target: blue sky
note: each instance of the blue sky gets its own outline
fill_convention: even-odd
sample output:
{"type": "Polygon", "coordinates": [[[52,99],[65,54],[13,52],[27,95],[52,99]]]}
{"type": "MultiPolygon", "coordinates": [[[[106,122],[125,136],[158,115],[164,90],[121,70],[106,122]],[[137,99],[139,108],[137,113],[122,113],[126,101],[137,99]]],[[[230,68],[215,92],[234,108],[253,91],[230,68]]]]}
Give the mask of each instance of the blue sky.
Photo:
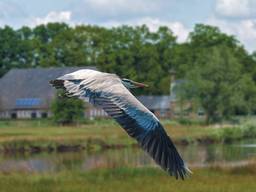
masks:
{"type": "Polygon", "coordinates": [[[0,26],[9,25],[18,28],[24,25],[33,27],[39,24],[51,22],[65,22],[71,25],[82,24],[94,24],[109,27],[126,24],[135,26],[136,25],[147,24],[152,31],[156,30],[160,25],[165,25],[172,29],[180,42],[186,41],[188,34],[196,23],[203,23],[217,26],[226,33],[236,35],[238,39],[242,42],[249,51],[256,50],[256,0],[0,0],[0,26]]]}

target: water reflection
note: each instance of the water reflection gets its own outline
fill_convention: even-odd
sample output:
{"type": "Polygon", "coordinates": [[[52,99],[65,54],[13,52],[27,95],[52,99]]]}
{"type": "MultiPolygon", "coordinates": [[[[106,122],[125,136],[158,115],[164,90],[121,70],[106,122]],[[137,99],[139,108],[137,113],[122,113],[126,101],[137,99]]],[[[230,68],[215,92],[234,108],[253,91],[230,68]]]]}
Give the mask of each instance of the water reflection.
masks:
{"type": "MultiPolygon", "coordinates": [[[[29,155],[25,156],[17,155],[8,156],[1,154],[0,157],[0,171],[3,172],[57,172],[63,170],[88,170],[98,168],[130,167],[156,166],[154,162],[139,148],[127,148],[125,149],[111,150],[95,153],[80,152],[66,153],[48,153],[29,155]]],[[[198,167],[220,164],[226,166],[240,165],[248,163],[253,157],[256,157],[256,140],[251,140],[229,145],[208,145],[204,146],[200,145],[178,146],[179,150],[184,158],[190,166],[200,166],[198,167]]]]}

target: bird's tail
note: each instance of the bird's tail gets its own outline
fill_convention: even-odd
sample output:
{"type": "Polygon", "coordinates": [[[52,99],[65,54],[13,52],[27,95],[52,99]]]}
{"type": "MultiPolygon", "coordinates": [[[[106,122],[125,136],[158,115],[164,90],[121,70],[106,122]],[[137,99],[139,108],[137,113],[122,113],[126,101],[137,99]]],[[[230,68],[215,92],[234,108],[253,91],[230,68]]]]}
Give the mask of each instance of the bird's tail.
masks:
{"type": "Polygon", "coordinates": [[[64,89],[64,80],[56,79],[54,80],[50,80],[49,83],[54,87],[57,89],[64,89]]]}

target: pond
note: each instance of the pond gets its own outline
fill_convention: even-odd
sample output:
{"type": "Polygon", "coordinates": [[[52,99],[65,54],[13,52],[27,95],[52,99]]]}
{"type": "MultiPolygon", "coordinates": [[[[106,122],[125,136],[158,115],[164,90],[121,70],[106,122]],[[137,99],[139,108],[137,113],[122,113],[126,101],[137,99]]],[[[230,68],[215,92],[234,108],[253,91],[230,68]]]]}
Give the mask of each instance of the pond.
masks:
{"type": "MultiPolygon", "coordinates": [[[[130,167],[156,166],[153,160],[139,148],[125,148],[121,149],[114,149],[90,153],[85,151],[79,152],[51,153],[46,153],[23,155],[8,155],[0,154],[0,172],[56,172],[64,170],[83,170],[85,171],[98,168],[130,167]]],[[[189,166],[190,167],[204,167],[216,165],[225,166],[238,166],[245,165],[256,159],[256,139],[252,140],[245,140],[237,143],[221,145],[222,144],[202,145],[198,145],[178,146],[178,149],[189,166]]]]}

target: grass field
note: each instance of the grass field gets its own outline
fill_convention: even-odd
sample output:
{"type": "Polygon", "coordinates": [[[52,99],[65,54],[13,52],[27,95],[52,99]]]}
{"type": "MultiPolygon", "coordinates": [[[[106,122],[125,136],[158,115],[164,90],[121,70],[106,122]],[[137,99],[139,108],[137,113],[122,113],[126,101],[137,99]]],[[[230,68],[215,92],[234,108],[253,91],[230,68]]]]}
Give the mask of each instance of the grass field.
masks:
{"type": "MultiPolygon", "coordinates": [[[[16,140],[37,140],[52,139],[61,140],[70,139],[68,140],[77,139],[81,139],[94,138],[114,140],[122,140],[128,138],[125,132],[118,124],[111,120],[103,120],[99,121],[92,121],[92,123],[69,126],[59,126],[50,124],[48,121],[8,121],[0,122],[0,132],[1,130],[0,138],[0,142],[3,142],[15,139],[16,140]]],[[[198,125],[194,126],[186,126],[180,125],[175,122],[164,122],[164,125],[168,133],[175,139],[187,138],[191,137],[192,138],[201,137],[210,133],[215,130],[213,129],[198,125]]]]}
{"type": "Polygon", "coordinates": [[[184,181],[180,180],[176,180],[172,177],[170,177],[158,168],[142,168],[132,169],[126,168],[93,170],[89,172],[61,172],[53,174],[30,174],[24,173],[0,174],[0,191],[3,192],[9,191],[14,192],[62,192],[109,192],[113,191],[120,192],[148,192],[152,191],[163,192],[167,191],[184,192],[254,192],[256,188],[255,176],[256,174],[256,165],[251,165],[249,166],[229,169],[215,168],[199,169],[195,170],[192,176],[184,181]]]}
{"type": "MultiPolygon", "coordinates": [[[[63,170],[56,172],[50,172],[40,173],[34,172],[30,173],[26,172],[0,172],[0,192],[4,192],[8,191],[13,192],[75,192],[100,192],[102,191],[107,192],[114,191],[119,192],[128,191],[148,192],[152,191],[163,192],[167,191],[184,192],[254,192],[256,189],[256,163],[240,167],[233,167],[193,168],[194,173],[191,177],[184,181],[174,179],[158,168],[130,168],[96,169],[89,171],[71,171],[63,170]]],[[[48,121],[0,121],[0,149],[6,147],[31,147],[31,145],[48,147],[63,144],[71,145],[80,144],[87,146],[89,142],[98,140],[110,145],[112,144],[117,145],[130,145],[135,144],[134,140],[128,137],[126,133],[113,120],[101,120],[99,121],[94,121],[79,125],[70,127],[57,126],[48,121]]],[[[205,139],[211,139],[218,142],[228,141],[250,136],[255,137],[255,123],[236,126],[208,126],[197,124],[187,125],[183,125],[174,121],[163,121],[165,128],[174,141],[179,142],[181,141],[194,142],[205,139]]]]}
{"type": "MultiPolygon", "coordinates": [[[[18,120],[16,121],[0,121],[0,149],[13,149],[22,147],[24,150],[28,149],[32,146],[46,148],[50,147],[54,149],[60,145],[74,146],[79,145],[92,148],[100,148],[106,146],[129,146],[137,143],[133,139],[129,138],[123,129],[116,123],[112,120],[105,120],[93,121],[75,126],[57,126],[46,120],[42,121],[35,120],[35,121],[18,120]]],[[[256,137],[256,124],[251,124],[238,126],[226,127],[200,125],[201,124],[184,125],[180,124],[175,121],[162,121],[163,124],[167,132],[176,143],[183,143],[183,144],[195,142],[222,142],[235,140],[247,137],[256,137]]]]}

